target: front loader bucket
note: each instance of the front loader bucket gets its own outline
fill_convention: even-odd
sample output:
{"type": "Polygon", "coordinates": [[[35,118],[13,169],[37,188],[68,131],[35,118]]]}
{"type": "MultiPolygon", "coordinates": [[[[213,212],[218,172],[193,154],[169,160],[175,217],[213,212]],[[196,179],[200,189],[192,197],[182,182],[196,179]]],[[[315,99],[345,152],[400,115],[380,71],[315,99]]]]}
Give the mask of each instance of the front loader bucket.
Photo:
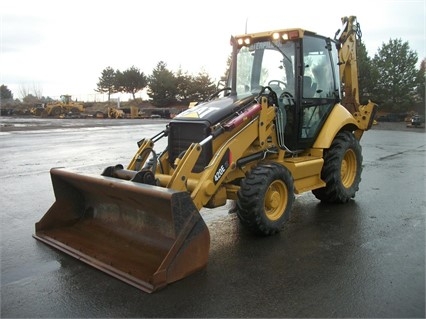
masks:
{"type": "Polygon", "coordinates": [[[42,218],[35,226],[35,238],[146,292],[152,292],[201,269],[206,266],[209,252],[210,238],[208,229],[202,218],[187,192],[179,192],[164,188],[108,177],[93,175],[84,175],[64,169],[51,169],[51,175],[56,201],[42,218]]]}

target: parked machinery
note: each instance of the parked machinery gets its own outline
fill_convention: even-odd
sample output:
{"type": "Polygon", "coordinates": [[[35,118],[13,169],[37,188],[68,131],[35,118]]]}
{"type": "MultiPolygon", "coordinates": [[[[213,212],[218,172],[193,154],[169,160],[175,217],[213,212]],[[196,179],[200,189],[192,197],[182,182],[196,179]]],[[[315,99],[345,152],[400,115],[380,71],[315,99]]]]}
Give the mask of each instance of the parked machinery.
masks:
{"type": "Polygon", "coordinates": [[[42,112],[41,116],[51,116],[58,117],[70,113],[75,114],[73,115],[79,114],[84,112],[84,108],[83,104],[76,102],[72,101],[71,95],[61,95],[60,101],[51,102],[46,105],[43,112],[42,112]]]}

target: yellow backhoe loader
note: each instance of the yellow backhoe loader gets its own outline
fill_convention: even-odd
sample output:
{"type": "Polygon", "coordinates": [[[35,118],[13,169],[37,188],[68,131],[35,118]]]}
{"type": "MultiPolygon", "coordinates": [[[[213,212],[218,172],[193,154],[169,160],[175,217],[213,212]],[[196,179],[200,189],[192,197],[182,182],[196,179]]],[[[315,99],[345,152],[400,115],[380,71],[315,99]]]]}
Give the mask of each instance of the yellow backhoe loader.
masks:
{"type": "Polygon", "coordinates": [[[44,110],[41,115],[45,117],[50,116],[58,117],[70,113],[76,115],[84,112],[84,108],[83,104],[76,102],[72,101],[71,95],[61,95],[61,100],[59,101],[49,103],[45,106],[44,110]]]}
{"type": "Polygon", "coordinates": [[[120,164],[107,168],[98,175],[80,173],[64,168],[51,168],[51,175],[56,201],[36,225],[34,237],[146,292],[152,292],[206,267],[209,254],[210,234],[199,210],[204,207],[214,208],[225,204],[228,199],[236,202],[235,210],[241,223],[256,234],[266,236],[279,232],[289,217],[296,194],[311,191],[322,202],[345,203],[355,197],[361,179],[362,159],[360,140],[364,132],[371,127],[377,107],[372,101],[363,106],[359,104],[356,53],[357,41],[360,35],[360,28],[354,16],[342,18],[343,28],[336,33],[334,40],[303,29],[288,29],[231,36],[232,62],[227,84],[207,100],[179,114],[170,121],[164,130],[151,138],[143,138],[138,143],[139,148],[127,167],[120,164]],[[161,138],[167,138],[167,148],[159,151],[154,148],[161,138]]]}

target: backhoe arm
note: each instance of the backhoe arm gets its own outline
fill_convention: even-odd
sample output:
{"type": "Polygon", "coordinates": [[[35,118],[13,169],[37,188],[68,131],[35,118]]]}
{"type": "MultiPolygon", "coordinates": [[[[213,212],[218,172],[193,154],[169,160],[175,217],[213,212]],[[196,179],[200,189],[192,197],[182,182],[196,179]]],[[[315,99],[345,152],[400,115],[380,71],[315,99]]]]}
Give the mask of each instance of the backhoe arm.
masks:
{"type": "MultiPolygon", "coordinates": [[[[359,101],[358,69],[357,60],[357,38],[360,38],[361,34],[360,28],[355,16],[342,17],[343,30],[340,34],[340,37],[336,39],[340,45],[339,51],[339,71],[341,84],[344,83],[344,95],[342,103],[351,113],[358,111],[359,101]]],[[[337,37],[340,30],[336,33],[336,37],[337,37]]]]}
{"type": "Polygon", "coordinates": [[[360,105],[359,98],[358,68],[357,57],[357,42],[361,37],[361,30],[355,16],[350,16],[341,18],[343,25],[343,30],[336,33],[335,41],[336,39],[341,47],[338,48],[339,60],[339,67],[340,81],[344,86],[344,90],[342,104],[345,108],[349,110],[358,122],[359,129],[356,133],[356,137],[360,139],[362,135],[363,131],[370,129],[376,112],[377,106],[374,102],[369,101],[367,105],[360,105]]]}

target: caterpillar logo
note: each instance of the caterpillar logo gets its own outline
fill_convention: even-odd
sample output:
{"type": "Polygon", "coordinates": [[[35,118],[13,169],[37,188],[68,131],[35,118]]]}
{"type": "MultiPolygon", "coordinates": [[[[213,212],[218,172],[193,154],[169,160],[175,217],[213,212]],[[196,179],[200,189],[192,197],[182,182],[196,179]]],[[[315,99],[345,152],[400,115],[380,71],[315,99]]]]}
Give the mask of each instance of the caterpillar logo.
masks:
{"type": "Polygon", "coordinates": [[[230,166],[231,158],[231,154],[229,148],[225,153],[221,160],[215,173],[213,179],[215,184],[219,183],[218,182],[224,174],[229,166],[230,166]]]}

